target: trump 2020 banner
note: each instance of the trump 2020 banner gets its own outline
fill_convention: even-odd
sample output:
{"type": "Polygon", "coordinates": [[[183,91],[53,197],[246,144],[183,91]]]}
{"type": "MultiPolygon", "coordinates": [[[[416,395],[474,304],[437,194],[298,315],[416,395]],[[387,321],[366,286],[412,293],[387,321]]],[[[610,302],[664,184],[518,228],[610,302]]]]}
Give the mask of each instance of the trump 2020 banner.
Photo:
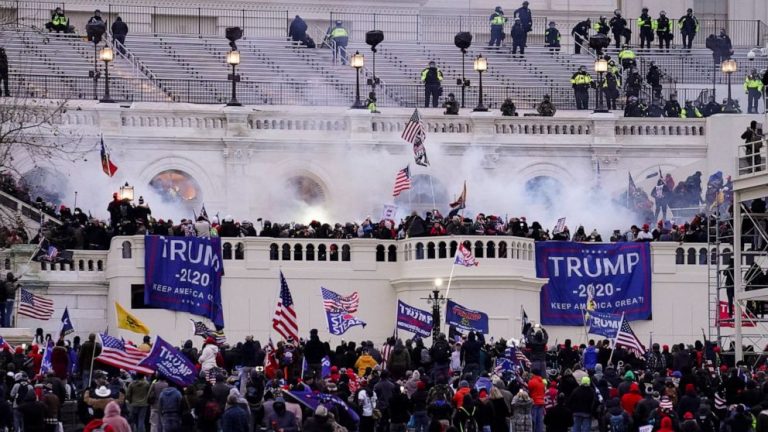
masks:
{"type": "Polygon", "coordinates": [[[221,252],[221,243],[220,238],[145,236],[145,282],[144,299],[146,304],[161,308],[192,313],[209,318],[218,328],[224,328],[221,293],[221,279],[224,273],[221,252]]]}
{"type": "Polygon", "coordinates": [[[613,341],[617,336],[618,331],[622,323],[622,314],[616,314],[596,312],[590,312],[588,320],[589,330],[590,334],[600,335],[613,341]]]}
{"type": "Polygon", "coordinates": [[[138,364],[141,366],[155,370],[160,374],[169,380],[181,386],[187,386],[191,385],[195,382],[197,375],[197,371],[194,364],[182,353],[160,337],[158,336],[148,356],[138,364]]]}
{"type": "Polygon", "coordinates": [[[551,325],[584,325],[584,313],[588,298],[594,300],[595,311],[616,314],[624,314],[627,321],[650,319],[652,314],[650,245],[645,242],[606,244],[598,244],[567,242],[536,242],[536,277],[549,279],[548,283],[543,286],[540,294],[541,308],[541,323],[551,325]]]}
{"type": "Polygon", "coordinates": [[[488,334],[489,322],[487,314],[482,312],[466,308],[448,299],[446,310],[446,323],[457,327],[458,329],[466,331],[473,331],[488,334]]]}
{"type": "Polygon", "coordinates": [[[397,312],[397,328],[414,333],[415,334],[423,337],[427,337],[431,336],[433,324],[433,318],[431,313],[411,306],[401,301],[398,301],[397,312]]]}

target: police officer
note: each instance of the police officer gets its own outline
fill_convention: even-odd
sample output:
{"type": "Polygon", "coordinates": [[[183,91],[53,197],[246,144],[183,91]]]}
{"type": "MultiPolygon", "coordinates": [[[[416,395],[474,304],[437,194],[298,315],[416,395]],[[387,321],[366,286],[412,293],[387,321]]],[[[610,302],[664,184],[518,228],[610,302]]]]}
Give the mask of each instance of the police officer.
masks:
{"type": "Polygon", "coordinates": [[[683,48],[691,49],[693,40],[695,36],[699,29],[699,22],[697,18],[693,15],[693,10],[689,7],[686,14],[678,20],[678,24],[681,30],[683,41],[683,48]]]}
{"type": "Polygon", "coordinates": [[[574,50],[574,54],[580,54],[582,44],[588,39],[588,35],[591,25],[591,21],[588,17],[587,19],[576,24],[572,30],[571,34],[573,35],[575,45],[574,50]]]}
{"type": "Polygon", "coordinates": [[[518,47],[520,50],[520,54],[524,55],[526,41],[527,39],[527,34],[521,21],[520,18],[515,18],[515,20],[511,30],[511,36],[513,45],[512,50],[513,57],[517,54],[518,47]]]}
{"type": "Polygon", "coordinates": [[[752,69],[749,75],[745,76],[744,89],[748,96],[748,113],[758,114],[758,109],[759,101],[762,96],[763,83],[756,69],[752,69]]]}
{"type": "Polygon", "coordinates": [[[663,117],[664,113],[664,111],[661,106],[661,100],[655,100],[648,108],[646,113],[646,117],[652,117],[656,118],[663,117]]]}
{"type": "Polygon", "coordinates": [[[670,42],[672,39],[671,23],[669,19],[666,15],[666,12],[662,10],[659,15],[659,17],[656,21],[656,33],[659,40],[659,50],[664,49],[665,45],[668,51],[670,47],[670,42]]]}
{"type": "Polygon", "coordinates": [[[53,13],[49,22],[44,26],[50,31],[48,32],[54,31],[58,33],[62,32],[67,33],[69,32],[69,20],[64,14],[61,7],[57,7],[53,13]]]}
{"type": "Polygon", "coordinates": [[[571,82],[576,101],[577,110],[584,110],[588,109],[589,97],[588,91],[593,85],[592,78],[586,70],[586,66],[581,65],[577,72],[572,75],[571,82]]]}
{"type": "Polygon", "coordinates": [[[502,104],[500,108],[501,113],[502,111],[502,116],[518,116],[518,113],[516,111],[516,107],[514,103],[511,98],[506,98],[502,104]]]}
{"type": "Polygon", "coordinates": [[[715,97],[712,95],[710,95],[707,104],[703,107],[702,112],[703,116],[708,117],[721,112],[723,107],[721,104],[717,103],[715,97]]]}
{"type": "Polygon", "coordinates": [[[528,9],[529,3],[528,1],[524,1],[521,6],[521,7],[516,10],[513,15],[513,18],[519,18],[526,32],[526,33],[532,31],[532,14],[529,8],[528,9]]]}
{"type": "Polygon", "coordinates": [[[607,21],[607,17],[605,16],[600,16],[599,20],[593,24],[593,29],[599,34],[605,35],[607,36],[610,30],[609,25],[607,21]]]}
{"type": "Polygon", "coordinates": [[[681,114],[682,109],[677,99],[677,93],[672,93],[669,100],[665,103],[664,110],[665,116],[671,118],[679,118],[681,114]]]}
{"type": "Polygon", "coordinates": [[[548,23],[548,27],[545,31],[545,46],[549,48],[551,52],[559,52],[561,47],[560,43],[561,35],[559,31],[556,27],[556,22],[552,21],[548,23]]]}
{"type": "Polygon", "coordinates": [[[648,71],[646,75],[646,82],[652,87],[652,92],[653,100],[660,99],[663,88],[661,82],[662,74],[658,66],[655,65],[655,62],[651,61],[648,71]]]}
{"type": "Polygon", "coordinates": [[[733,49],[731,39],[727,34],[725,29],[721,27],[719,34],[715,39],[713,49],[712,47],[714,62],[719,65],[722,61],[730,59],[733,53],[733,49]]]}
{"type": "Polygon", "coordinates": [[[489,46],[500,46],[501,43],[504,37],[504,25],[507,21],[507,18],[505,17],[501,6],[496,6],[494,13],[491,14],[489,20],[491,24],[491,38],[489,42],[489,46]]]}
{"type": "Polygon", "coordinates": [[[443,74],[434,61],[430,61],[427,68],[424,68],[421,73],[421,80],[425,86],[425,107],[429,107],[430,103],[430,98],[432,98],[432,107],[438,107],[438,99],[442,90],[441,83],[443,79],[443,74]]]}
{"type": "Polygon", "coordinates": [[[628,72],[626,79],[626,83],[625,92],[627,96],[634,96],[639,97],[643,82],[641,76],[638,71],[636,67],[631,67],[628,72]]]}
{"type": "Polygon", "coordinates": [[[639,101],[638,97],[634,96],[630,96],[627,103],[625,107],[624,116],[627,117],[645,117],[646,113],[646,109],[644,105],[639,101]]]}
{"type": "Polygon", "coordinates": [[[445,109],[444,114],[449,115],[459,115],[459,106],[454,94],[449,92],[447,100],[442,104],[445,109]]]}
{"type": "Polygon", "coordinates": [[[348,43],[349,37],[348,31],[343,26],[342,20],[337,20],[334,28],[330,29],[327,36],[333,41],[335,46],[334,55],[334,62],[340,60],[342,65],[346,65],[347,61],[346,56],[346,48],[348,43]]]}
{"type": "Polygon", "coordinates": [[[87,40],[96,44],[100,43],[103,35],[106,30],[106,25],[103,20],[101,16],[101,11],[98,9],[96,9],[93,16],[90,18],[86,24],[86,28],[87,40]]]}
{"type": "Polygon", "coordinates": [[[549,117],[554,116],[556,112],[556,108],[552,102],[549,95],[545,94],[542,101],[537,105],[536,109],[539,115],[549,117]]]}
{"type": "Polygon", "coordinates": [[[648,12],[648,8],[642,8],[642,12],[640,16],[637,20],[637,25],[640,30],[641,49],[646,48],[650,49],[653,38],[653,32],[655,28],[655,22],[650,16],[648,12]]]}
{"type": "Polygon", "coordinates": [[[607,108],[610,110],[617,110],[617,101],[620,95],[621,81],[621,75],[617,68],[611,69],[610,64],[614,61],[610,61],[608,70],[606,73],[602,91],[604,93],[607,104],[607,108]]]}
{"type": "Polygon", "coordinates": [[[636,65],[635,54],[631,49],[629,45],[624,45],[621,52],[619,52],[618,57],[621,65],[623,69],[627,70],[636,65]]]}
{"type": "Polygon", "coordinates": [[[381,112],[377,110],[377,106],[376,104],[377,100],[376,93],[374,92],[369,92],[368,98],[365,103],[366,107],[369,111],[371,113],[379,114],[381,112]]]}
{"type": "Polygon", "coordinates": [[[701,113],[693,104],[692,100],[686,100],[685,107],[681,110],[680,117],[683,118],[700,118],[704,116],[701,113]]]}
{"type": "Polygon", "coordinates": [[[614,17],[610,20],[609,24],[614,37],[615,44],[615,48],[620,48],[620,41],[623,36],[624,42],[625,45],[629,43],[629,30],[627,27],[627,21],[623,18],[620,10],[616,9],[614,12],[614,17]]]}

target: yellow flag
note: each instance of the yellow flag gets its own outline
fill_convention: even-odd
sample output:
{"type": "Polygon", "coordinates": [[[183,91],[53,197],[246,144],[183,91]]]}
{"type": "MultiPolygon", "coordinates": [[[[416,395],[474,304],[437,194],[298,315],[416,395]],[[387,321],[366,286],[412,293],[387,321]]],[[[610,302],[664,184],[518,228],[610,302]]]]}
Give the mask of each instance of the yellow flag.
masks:
{"type": "Polygon", "coordinates": [[[115,302],[115,305],[117,317],[117,327],[123,329],[136,333],[146,335],[150,334],[150,329],[139,319],[124,309],[119,303],[115,302]]]}

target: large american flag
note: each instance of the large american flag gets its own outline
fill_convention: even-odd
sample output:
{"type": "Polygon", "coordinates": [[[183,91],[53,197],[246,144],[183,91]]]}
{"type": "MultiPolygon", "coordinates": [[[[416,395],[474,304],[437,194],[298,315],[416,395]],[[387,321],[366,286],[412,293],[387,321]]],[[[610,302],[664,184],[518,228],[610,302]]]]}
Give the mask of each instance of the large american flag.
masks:
{"type": "Polygon", "coordinates": [[[324,307],[327,312],[344,312],[350,314],[357,312],[359,305],[359,297],[357,291],[348,296],[342,296],[334,292],[323,287],[321,287],[324,307]]]}
{"type": "Polygon", "coordinates": [[[471,267],[479,265],[475,258],[470,249],[465,247],[464,244],[460,244],[457,250],[454,264],[462,265],[466,267],[471,267]]]}
{"type": "Polygon", "coordinates": [[[423,124],[421,117],[417,109],[415,109],[414,112],[407,123],[403,132],[401,138],[410,143],[414,144],[418,141],[424,142],[426,135],[426,131],[423,124]]]}
{"type": "Polygon", "coordinates": [[[273,329],[279,333],[285,340],[291,339],[295,341],[299,341],[298,331],[297,316],[294,309],[294,303],[286,280],[282,272],[280,272],[280,293],[273,318],[273,329]]]}
{"type": "Polygon", "coordinates": [[[201,336],[204,338],[211,337],[215,339],[217,345],[227,344],[227,340],[225,335],[223,331],[217,331],[213,329],[208,328],[206,324],[201,321],[197,321],[190,319],[193,324],[194,332],[195,335],[201,336]]]}
{"type": "Polygon", "coordinates": [[[153,369],[140,366],[137,365],[148,356],[148,353],[143,352],[134,346],[126,343],[122,340],[105,334],[100,334],[102,346],[102,352],[96,359],[97,361],[122,369],[133,371],[148,375],[154,373],[153,369]]]}
{"type": "Polygon", "coordinates": [[[396,197],[400,195],[400,193],[411,188],[410,170],[408,165],[406,167],[398,171],[395,182],[393,190],[393,196],[396,197]]]}
{"type": "Polygon", "coordinates": [[[631,328],[628,321],[626,319],[622,319],[622,323],[616,337],[615,345],[623,347],[632,352],[638,357],[643,357],[647,350],[631,328]]]}
{"type": "Polygon", "coordinates": [[[53,304],[54,304],[52,300],[42,296],[34,294],[22,288],[21,290],[20,303],[18,309],[18,314],[41,320],[49,320],[52,316],[54,312],[53,304]]]}

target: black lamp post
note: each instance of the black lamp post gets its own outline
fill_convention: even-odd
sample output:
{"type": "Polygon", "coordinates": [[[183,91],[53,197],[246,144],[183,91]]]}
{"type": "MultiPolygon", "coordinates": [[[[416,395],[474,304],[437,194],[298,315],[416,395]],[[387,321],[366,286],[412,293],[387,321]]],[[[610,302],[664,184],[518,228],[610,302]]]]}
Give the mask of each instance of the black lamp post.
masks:
{"type": "Polygon", "coordinates": [[[480,112],[485,112],[489,109],[483,105],[483,94],[482,75],[487,69],[487,59],[482,56],[483,55],[479,55],[474,61],[474,70],[479,73],[479,89],[478,104],[473,111],[480,112]]]}
{"type": "Polygon", "coordinates": [[[603,93],[602,91],[604,83],[604,75],[608,69],[608,62],[603,58],[599,58],[595,61],[594,68],[598,75],[598,81],[596,91],[596,107],[593,113],[605,113],[609,112],[603,105],[603,93]]]}
{"type": "Polygon", "coordinates": [[[105,66],[105,74],[104,95],[100,102],[103,103],[114,103],[114,100],[110,97],[109,76],[109,71],[108,66],[110,62],[114,60],[114,52],[112,48],[108,46],[104,46],[101,50],[99,54],[100,59],[104,62],[105,66]]]}
{"type": "Polygon", "coordinates": [[[432,292],[431,296],[421,299],[427,300],[428,304],[432,304],[432,319],[433,317],[432,332],[433,340],[436,340],[437,336],[440,332],[440,326],[441,322],[440,317],[440,310],[442,304],[446,303],[447,299],[445,297],[441,296],[439,292],[442,285],[442,279],[437,278],[434,283],[435,288],[432,292]]]}
{"type": "Polygon", "coordinates": [[[455,35],[454,41],[455,45],[459,48],[462,54],[462,77],[457,80],[457,85],[461,86],[461,108],[465,108],[465,96],[466,88],[470,86],[470,81],[466,79],[465,72],[465,60],[467,49],[471,46],[472,38],[472,34],[468,32],[460,32],[455,35]]]}
{"type": "Polygon", "coordinates": [[[365,107],[361,100],[360,95],[360,70],[364,65],[364,56],[357,51],[355,54],[350,57],[350,65],[356,69],[356,85],[355,102],[351,108],[356,109],[364,109],[365,107]]]}
{"type": "Polygon", "coordinates": [[[236,68],[240,63],[240,52],[234,49],[227,53],[227,63],[232,66],[232,73],[228,75],[228,80],[232,80],[232,85],[231,100],[225,106],[241,106],[242,104],[237,100],[236,93],[236,86],[240,79],[240,75],[236,73],[236,68]]]}
{"type": "Polygon", "coordinates": [[[721,68],[722,72],[726,74],[728,79],[728,96],[726,105],[723,109],[723,112],[728,113],[734,113],[738,112],[738,111],[732,98],[732,90],[731,75],[737,71],[738,67],[736,61],[732,59],[727,59],[729,60],[724,60],[721,64],[721,68]]]}

